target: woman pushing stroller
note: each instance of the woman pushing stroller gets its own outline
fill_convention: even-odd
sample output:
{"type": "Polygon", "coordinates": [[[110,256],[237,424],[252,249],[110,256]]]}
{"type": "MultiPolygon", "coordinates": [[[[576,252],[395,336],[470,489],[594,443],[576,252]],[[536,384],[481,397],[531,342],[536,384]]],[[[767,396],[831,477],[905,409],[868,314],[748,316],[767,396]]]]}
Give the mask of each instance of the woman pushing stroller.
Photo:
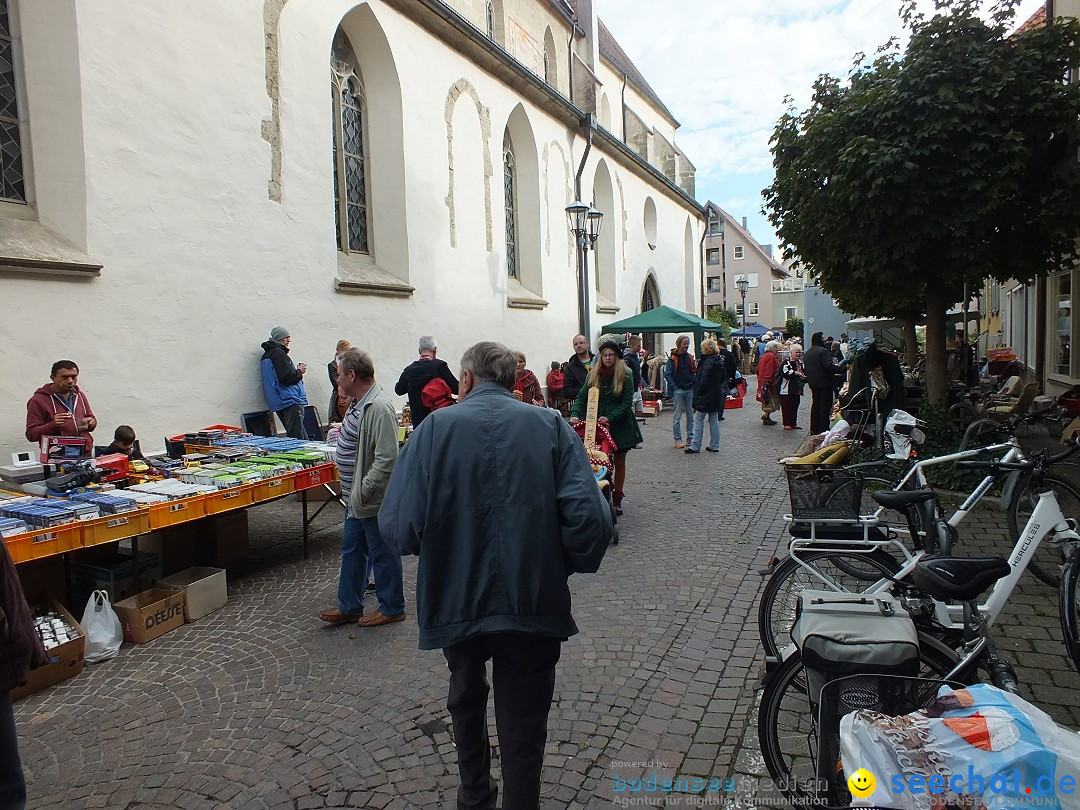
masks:
{"type": "Polygon", "coordinates": [[[614,453],[614,480],[612,498],[617,516],[622,514],[621,506],[626,473],[626,453],[642,441],[642,435],[633,411],[633,391],[632,372],[622,359],[620,348],[615,341],[607,340],[599,346],[599,362],[594,362],[589,371],[585,383],[572,406],[570,424],[574,426],[584,418],[588,404],[589,390],[595,388],[599,390],[598,423],[607,427],[618,449],[614,453]]]}

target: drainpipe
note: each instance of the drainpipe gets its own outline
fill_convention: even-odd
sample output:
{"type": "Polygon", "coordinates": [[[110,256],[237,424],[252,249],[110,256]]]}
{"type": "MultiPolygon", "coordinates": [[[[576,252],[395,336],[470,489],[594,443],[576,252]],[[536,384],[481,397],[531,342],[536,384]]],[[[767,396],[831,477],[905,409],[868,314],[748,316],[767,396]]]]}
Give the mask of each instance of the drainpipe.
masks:
{"type": "Polygon", "coordinates": [[[627,82],[627,77],[625,73],[623,73],[621,92],[621,123],[622,129],[621,134],[621,138],[624,143],[626,142],[626,125],[627,121],[625,99],[625,90],[627,82]]]}
{"type": "Polygon", "coordinates": [[[568,51],[568,76],[569,82],[568,97],[572,104],[574,101],[574,58],[573,43],[578,31],[575,14],[571,21],[572,29],[567,45],[568,51]]]}

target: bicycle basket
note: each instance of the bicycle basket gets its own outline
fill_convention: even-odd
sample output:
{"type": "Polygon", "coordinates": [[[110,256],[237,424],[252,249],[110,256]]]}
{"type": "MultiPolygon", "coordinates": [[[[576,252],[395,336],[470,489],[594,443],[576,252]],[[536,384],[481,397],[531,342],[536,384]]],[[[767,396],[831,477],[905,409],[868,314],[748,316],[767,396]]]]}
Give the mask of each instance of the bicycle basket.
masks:
{"type": "MultiPolygon", "coordinates": [[[[851,797],[846,780],[844,764],[841,760],[840,737],[840,722],[842,717],[855,711],[866,710],[894,717],[900,716],[931,707],[942,685],[958,690],[964,688],[962,684],[943,680],[905,676],[875,675],[853,675],[829,681],[821,690],[818,711],[818,776],[827,791],[826,804],[831,807],[850,805],[851,797]]],[[[851,762],[851,772],[862,766],[851,762]]]]}
{"type": "Polygon", "coordinates": [[[786,465],[792,518],[796,520],[858,520],[861,506],[863,483],[862,477],[855,472],[822,465],[786,465]]]}

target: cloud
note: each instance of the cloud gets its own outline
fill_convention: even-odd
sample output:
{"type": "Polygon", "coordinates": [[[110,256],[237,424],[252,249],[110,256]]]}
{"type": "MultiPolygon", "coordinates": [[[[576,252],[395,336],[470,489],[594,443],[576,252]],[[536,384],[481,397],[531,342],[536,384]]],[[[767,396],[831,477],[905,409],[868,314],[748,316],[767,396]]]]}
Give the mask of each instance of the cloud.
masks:
{"type": "MultiPolygon", "coordinates": [[[[679,0],[661,6],[653,0],[598,0],[598,14],[681,125],[675,140],[698,169],[698,188],[721,198],[714,189],[765,173],[757,191],[772,181],[769,138],[785,107],[784,97],[791,96],[797,108],[805,108],[811,99],[813,82],[822,73],[845,77],[859,52],[870,56],[893,37],[903,37],[898,0],[712,0],[679,0]]],[[[1016,19],[1021,21],[1034,12],[1043,0],[1022,0],[1016,19]]],[[[734,198],[746,199],[746,187],[730,190],[734,198]]],[[[919,0],[923,10],[932,11],[932,0],[919,0]]],[[[761,206],[759,199],[751,204],[754,212],[761,206]]]]}

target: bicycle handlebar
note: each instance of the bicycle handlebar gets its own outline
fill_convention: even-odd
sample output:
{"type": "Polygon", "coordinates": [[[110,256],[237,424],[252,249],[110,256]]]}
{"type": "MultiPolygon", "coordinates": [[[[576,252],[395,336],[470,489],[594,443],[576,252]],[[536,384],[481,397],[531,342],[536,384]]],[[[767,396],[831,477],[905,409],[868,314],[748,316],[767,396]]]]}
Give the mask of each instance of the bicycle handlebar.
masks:
{"type": "Polygon", "coordinates": [[[1005,462],[993,459],[985,460],[962,460],[956,462],[957,468],[972,469],[982,469],[994,471],[1029,471],[1050,466],[1063,461],[1080,452],[1080,435],[1075,435],[1067,441],[1068,447],[1060,453],[1049,456],[1045,450],[1035,454],[1033,459],[1026,461],[1005,462]]]}

